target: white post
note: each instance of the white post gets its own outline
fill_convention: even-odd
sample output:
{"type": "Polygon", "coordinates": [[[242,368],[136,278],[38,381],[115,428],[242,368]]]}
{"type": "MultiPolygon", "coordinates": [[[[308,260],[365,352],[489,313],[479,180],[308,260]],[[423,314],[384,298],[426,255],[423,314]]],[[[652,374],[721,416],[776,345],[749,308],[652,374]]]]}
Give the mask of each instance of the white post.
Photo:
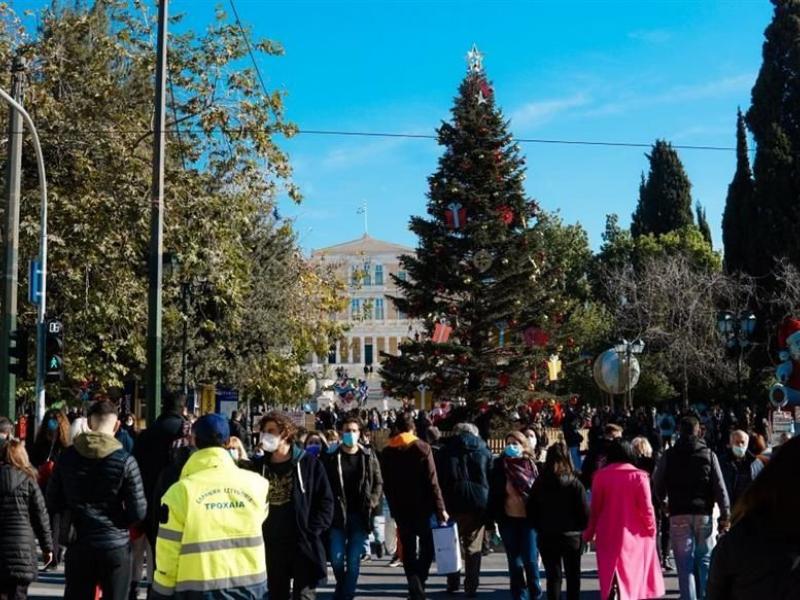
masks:
{"type": "Polygon", "coordinates": [[[0,88],[0,97],[21,115],[31,133],[37,161],[41,200],[40,215],[40,238],[39,259],[41,266],[41,295],[38,307],[37,322],[37,356],[36,379],[36,412],[35,429],[37,429],[43,418],[45,410],[45,390],[44,386],[45,372],[45,353],[44,349],[46,333],[45,328],[46,301],[47,263],[47,186],[43,155],[37,131],[31,118],[25,109],[8,94],[0,88]]]}

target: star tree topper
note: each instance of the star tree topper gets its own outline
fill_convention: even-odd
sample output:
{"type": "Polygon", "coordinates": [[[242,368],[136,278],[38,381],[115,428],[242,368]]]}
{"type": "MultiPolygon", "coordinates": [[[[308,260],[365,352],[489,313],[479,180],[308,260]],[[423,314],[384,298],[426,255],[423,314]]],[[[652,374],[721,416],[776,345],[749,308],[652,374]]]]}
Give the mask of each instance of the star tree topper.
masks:
{"type": "Polygon", "coordinates": [[[482,73],[483,69],[483,59],[484,55],[479,51],[476,44],[475,43],[467,54],[466,57],[468,65],[468,71],[472,73],[482,73]]]}

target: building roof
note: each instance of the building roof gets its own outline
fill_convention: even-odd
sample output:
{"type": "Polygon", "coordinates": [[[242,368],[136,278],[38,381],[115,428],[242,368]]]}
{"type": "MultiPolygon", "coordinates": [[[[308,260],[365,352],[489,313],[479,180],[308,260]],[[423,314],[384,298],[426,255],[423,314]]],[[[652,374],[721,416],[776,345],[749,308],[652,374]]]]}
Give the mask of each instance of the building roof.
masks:
{"type": "Polygon", "coordinates": [[[406,246],[376,239],[364,234],[363,236],[355,240],[350,241],[312,251],[312,257],[316,257],[328,255],[361,255],[390,254],[397,256],[404,254],[414,254],[414,249],[406,246]]]}

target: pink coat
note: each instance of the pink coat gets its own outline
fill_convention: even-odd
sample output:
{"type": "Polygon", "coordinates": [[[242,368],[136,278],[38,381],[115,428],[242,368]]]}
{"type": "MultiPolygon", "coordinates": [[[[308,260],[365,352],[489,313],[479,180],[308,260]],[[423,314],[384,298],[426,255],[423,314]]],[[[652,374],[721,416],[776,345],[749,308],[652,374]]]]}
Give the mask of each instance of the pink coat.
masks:
{"type": "Polygon", "coordinates": [[[601,598],[608,598],[614,577],[616,572],[622,600],[637,600],[663,597],[665,589],[656,546],[656,523],[651,498],[649,475],[629,464],[612,464],[598,471],[593,478],[591,497],[591,511],[589,524],[583,538],[588,541],[596,537],[596,552],[601,593],[601,598]]]}

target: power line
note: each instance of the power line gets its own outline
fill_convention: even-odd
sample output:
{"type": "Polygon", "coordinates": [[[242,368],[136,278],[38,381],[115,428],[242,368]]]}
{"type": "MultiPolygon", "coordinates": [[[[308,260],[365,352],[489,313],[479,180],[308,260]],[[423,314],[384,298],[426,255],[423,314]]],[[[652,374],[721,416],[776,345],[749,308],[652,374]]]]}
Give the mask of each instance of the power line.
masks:
{"type": "MultiPolygon", "coordinates": [[[[603,141],[556,139],[532,138],[514,138],[513,141],[519,143],[529,143],[575,145],[618,147],[652,148],[652,143],[634,142],[619,142],[603,141]]],[[[405,138],[416,139],[438,139],[437,135],[427,134],[413,134],[382,132],[369,132],[334,130],[312,130],[300,129],[297,134],[363,137],[405,138]]],[[[735,147],[704,145],[678,145],[672,144],[673,148],[691,150],[736,151],[735,147]]]]}
{"type": "MultiPolygon", "coordinates": [[[[425,134],[336,130],[298,129],[295,134],[302,135],[309,135],[351,137],[386,138],[437,140],[438,136],[434,134],[425,134]]],[[[612,147],[627,148],[652,148],[653,143],[637,142],[624,142],[593,140],[579,140],[552,138],[513,138],[512,142],[519,143],[612,147]]],[[[61,128],[43,126],[39,128],[42,132],[58,135],[71,133],[94,134],[141,135],[153,134],[154,130],[145,128],[137,129],[130,129],[108,128],[103,129],[61,128]]],[[[736,147],[705,145],[671,144],[674,149],[709,151],[735,151],[736,147]]],[[[174,133],[180,136],[180,133],[206,133],[207,129],[196,126],[183,128],[173,127],[165,128],[164,133],[174,133]]],[[[238,134],[264,130],[254,127],[217,127],[213,128],[228,134],[234,133],[238,134]]]]}
{"type": "Polygon", "coordinates": [[[230,0],[230,4],[232,9],[242,38],[246,45],[250,57],[257,74],[262,89],[262,93],[266,96],[269,96],[259,67],[257,63],[248,37],[245,32],[237,11],[234,0],[230,0]]]}

